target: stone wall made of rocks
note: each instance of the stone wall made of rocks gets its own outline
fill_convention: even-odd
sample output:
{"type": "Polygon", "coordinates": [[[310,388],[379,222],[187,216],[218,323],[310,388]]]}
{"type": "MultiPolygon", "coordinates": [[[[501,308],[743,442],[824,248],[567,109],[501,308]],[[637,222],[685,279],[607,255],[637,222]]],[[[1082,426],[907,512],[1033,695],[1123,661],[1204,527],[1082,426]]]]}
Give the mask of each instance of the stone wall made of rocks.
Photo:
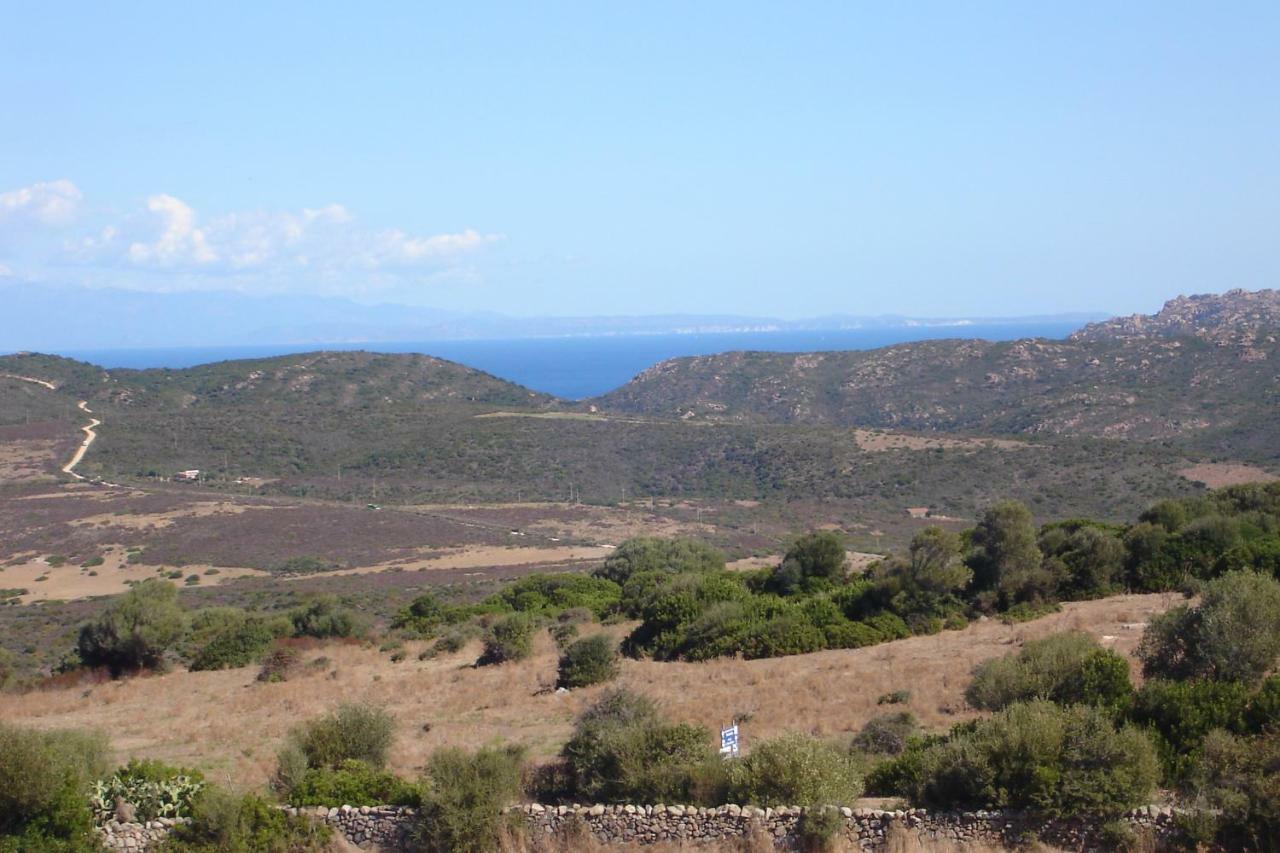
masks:
{"type": "MultiPolygon", "coordinates": [[[[804,809],[800,807],[761,808],[733,805],[719,807],[610,805],[578,806],[545,806],[534,804],[517,807],[535,833],[553,834],[574,828],[587,831],[604,843],[648,844],[667,840],[698,844],[743,836],[761,830],[774,838],[777,847],[790,850],[798,846],[804,809]]],[[[1101,826],[1085,821],[1049,821],[1014,812],[985,811],[931,813],[923,809],[891,810],[840,808],[845,839],[869,851],[887,848],[889,829],[895,825],[924,841],[981,842],[1012,847],[1032,836],[1067,849],[1087,849],[1110,846],[1101,834],[1101,826]]],[[[1148,831],[1157,843],[1170,841],[1176,833],[1172,808],[1152,806],[1132,811],[1123,818],[1135,831],[1148,831]]]]}
{"type": "MultiPolygon", "coordinates": [[[[664,841],[680,841],[692,844],[709,843],[762,831],[773,837],[779,850],[797,848],[805,809],[798,807],[761,808],[733,805],[710,808],[674,805],[526,805],[512,807],[535,834],[587,832],[603,843],[649,844],[664,841]]],[[[1013,847],[1030,837],[1073,850],[1107,849],[1109,845],[1098,825],[1083,821],[1044,821],[1021,813],[990,811],[931,813],[921,809],[895,811],[840,808],[845,839],[868,851],[887,848],[890,829],[896,827],[927,842],[936,840],[962,844],[978,842],[1013,847]]],[[[370,850],[398,851],[407,849],[408,829],[415,814],[409,807],[289,808],[285,810],[327,823],[357,847],[370,850]]],[[[169,820],[138,824],[108,823],[101,831],[109,850],[141,853],[166,834],[175,821],[169,820]]],[[[1172,808],[1151,806],[1131,811],[1124,819],[1133,829],[1147,832],[1160,847],[1176,835],[1172,808]]]]}

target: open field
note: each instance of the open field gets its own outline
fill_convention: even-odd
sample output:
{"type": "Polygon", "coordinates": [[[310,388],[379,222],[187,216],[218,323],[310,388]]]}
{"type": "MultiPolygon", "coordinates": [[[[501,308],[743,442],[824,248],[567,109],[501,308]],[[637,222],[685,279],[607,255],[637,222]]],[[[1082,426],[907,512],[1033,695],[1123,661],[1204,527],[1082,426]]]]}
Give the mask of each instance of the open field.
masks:
{"type": "MultiPolygon", "coordinates": [[[[329,644],[308,652],[308,674],[275,685],[256,682],[256,668],[200,673],[174,672],[166,675],[0,696],[0,717],[49,729],[63,726],[100,728],[109,733],[120,758],[147,756],[205,767],[217,778],[245,787],[266,781],[274,767],[274,752],[291,725],[356,696],[385,706],[398,720],[398,740],[391,759],[395,770],[414,773],[433,749],[444,744],[473,746],[503,740],[526,744],[537,758],[554,754],[569,732],[573,717],[599,694],[599,687],[559,695],[548,689],[555,681],[556,652],[544,634],[532,659],[521,663],[475,669],[478,643],[454,655],[416,662],[417,644],[410,644],[408,660],[397,664],[367,645],[329,644]]],[[[1131,657],[1147,620],[1181,599],[1168,595],[1142,595],[1067,604],[1061,613],[1017,626],[986,619],[961,631],[907,639],[872,647],[756,661],[724,659],[700,664],[626,660],[618,683],[656,698],[674,717],[713,728],[734,716],[750,715],[742,734],[750,741],[797,729],[827,736],[852,732],[886,707],[877,705],[879,695],[900,689],[911,690],[910,708],[928,728],[941,728],[974,715],[964,705],[963,692],[974,664],[1009,652],[1026,640],[1069,629],[1087,630],[1118,651],[1131,657]]]]}
{"type": "Polygon", "coordinates": [[[1186,479],[1203,484],[1212,489],[1252,482],[1267,482],[1277,480],[1277,476],[1256,466],[1239,463],[1227,463],[1202,463],[1186,468],[1179,472],[1186,479]]]}

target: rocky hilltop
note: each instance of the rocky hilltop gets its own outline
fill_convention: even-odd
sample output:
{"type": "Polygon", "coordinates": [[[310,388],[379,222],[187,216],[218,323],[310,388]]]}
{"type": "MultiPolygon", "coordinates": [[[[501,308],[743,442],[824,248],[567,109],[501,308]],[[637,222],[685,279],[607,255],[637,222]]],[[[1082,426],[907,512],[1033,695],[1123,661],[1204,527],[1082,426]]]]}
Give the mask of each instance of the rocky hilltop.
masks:
{"type": "Polygon", "coordinates": [[[869,351],[790,354],[741,352],[664,361],[594,403],[601,408],[636,414],[696,420],[886,427],[925,430],[1179,440],[1200,449],[1272,459],[1280,456],[1274,436],[1280,433],[1280,293],[1272,290],[1177,298],[1153,316],[1122,318],[1088,326],[1066,340],[1031,339],[999,343],[977,340],[922,341],[869,351]]]}
{"type": "Polygon", "coordinates": [[[1280,326],[1280,290],[1268,289],[1253,292],[1237,289],[1218,295],[1181,296],[1167,302],[1159,312],[1153,315],[1137,314],[1089,324],[1069,337],[1074,341],[1190,336],[1221,344],[1253,344],[1259,335],[1275,335],[1280,326]]]}

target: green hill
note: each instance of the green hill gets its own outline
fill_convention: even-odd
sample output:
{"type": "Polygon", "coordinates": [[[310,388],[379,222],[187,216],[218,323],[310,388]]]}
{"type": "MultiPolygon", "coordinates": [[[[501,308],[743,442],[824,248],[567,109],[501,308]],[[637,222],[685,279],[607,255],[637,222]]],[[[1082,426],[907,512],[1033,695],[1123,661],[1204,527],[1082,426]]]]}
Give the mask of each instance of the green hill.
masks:
{"type": "Polygon", "coordinates": [[[660,417],[719,422],[863,426],[927,431],[1168,440],[1203,451],[1265,461],[1280,461],[1280,381],[1280,290],[1174,300],[1154,316],[1119,319],[1091,325],[1064,341],[1034,339],[998,343],[976,340],[921,341],[871,351],[786,354],[741,352],[665,361],[593,403],[607,410],[660,417]]]}

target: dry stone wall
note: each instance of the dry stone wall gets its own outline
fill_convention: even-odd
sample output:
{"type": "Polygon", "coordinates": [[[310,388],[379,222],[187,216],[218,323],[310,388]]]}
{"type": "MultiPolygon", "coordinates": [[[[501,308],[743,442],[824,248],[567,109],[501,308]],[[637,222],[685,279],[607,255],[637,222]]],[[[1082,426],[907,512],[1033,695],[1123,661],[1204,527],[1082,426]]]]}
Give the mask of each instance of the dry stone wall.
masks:
{"type": "MultiPolygon", "coordinates": [[[[773,837],[778,850],[797,849],[804,811],[801,807],[760,808],[732,805],[713,808],[673,805],[528,805],[512,807],[534,834],[589,833],[603,843],[643,845],[665,841],[705,844],[761,832],[773,837]]],[[[1033,837],[1068,850],[1111,849],[1098,824],[1079,820],[1047,822],[1022,813],[990,811],[932,813],[922,809],[890,810],[841,808],[844,838],[868,851],[885,850],[892,827],[927,842],[974,843],[1013,847],[1033,837]]],[[[342,807],[290,808],[286,811],[327,823],[354,845],[366,850],[407,851],[408,831],[415,813],[407,807],[342,807]]],[[[158,821],[146,824],[120,824],[113,821],[101,830],[108,849],[141,853],[166,834],[175,821],[158,821]]],[[[1159,848],[1166,846],[1177,836],[1171,808],[1152,806],[1131,811],[1123,820],[1135,830],[1147,833],[1159,848]]]]}

